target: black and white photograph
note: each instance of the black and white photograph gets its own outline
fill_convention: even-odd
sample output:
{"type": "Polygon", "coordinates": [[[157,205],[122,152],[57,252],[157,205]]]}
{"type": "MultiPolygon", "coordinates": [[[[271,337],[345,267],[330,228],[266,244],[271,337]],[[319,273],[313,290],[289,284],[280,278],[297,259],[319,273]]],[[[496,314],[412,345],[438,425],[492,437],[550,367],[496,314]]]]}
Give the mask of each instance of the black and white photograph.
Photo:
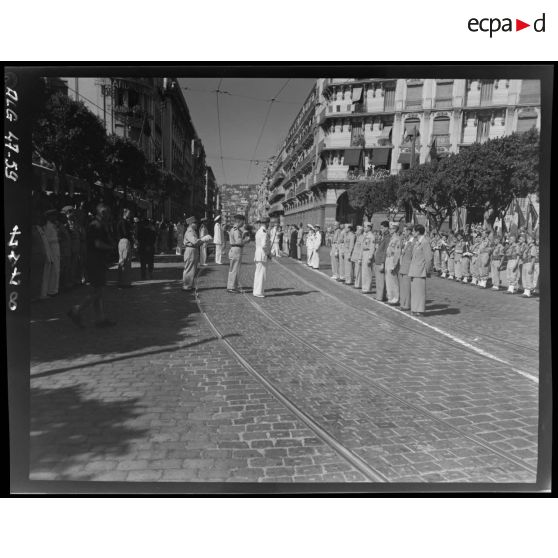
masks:
{"type": "Polygon", "coordinates": [[[87,492],[319,492],[540,491],[550,488],[552,401],[550,352],[549,203],[553,67],[542,65],[378,65],[292,66],[40,66],[5,68],[5,245],[12,472],[26,492],[87,492]]]}

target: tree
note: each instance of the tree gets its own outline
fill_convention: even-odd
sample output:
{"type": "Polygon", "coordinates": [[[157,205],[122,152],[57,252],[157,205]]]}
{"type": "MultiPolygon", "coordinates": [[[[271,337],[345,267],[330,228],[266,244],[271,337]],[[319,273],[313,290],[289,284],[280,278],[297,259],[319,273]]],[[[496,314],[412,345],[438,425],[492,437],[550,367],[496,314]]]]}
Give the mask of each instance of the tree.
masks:
{"type": "Polygon", "coordinates": [[[348,196],[350,204],[355,208],[363,210],[369,219],[375,213],[385,211],[392,214],[398,213],[399,205],[397,194],[398,180],[397,176],[390,175],[379,180],[361,181],[351,187],[348,191],[348,196]]]}
{"type": "Polygon", "coordinates": [[[138,148],[134,142],[116,135],[110,135],[107,140],[104,155],[105,160],[104,171],[104,178],[112,183],[113,187],[119,186],[123,188],[126,193],[129,188],[139,191],[144,191],[146,187],[147,165],[147,160],[143,152],[138,148]]]}
{"type": "Polygon", "coordinates": [[[32,136],[34,150],[44,159],[52,163],[58,176],[62,190],[66,191],[66,173],[75,175],[91,183],[97,180],[103,164],[103,154],[106,141],[106,135],[102,122],[81,103],[73,100],[61,93],[57,93],[48,97],[39,111],[38,117],[34,121],[32,136]]]}

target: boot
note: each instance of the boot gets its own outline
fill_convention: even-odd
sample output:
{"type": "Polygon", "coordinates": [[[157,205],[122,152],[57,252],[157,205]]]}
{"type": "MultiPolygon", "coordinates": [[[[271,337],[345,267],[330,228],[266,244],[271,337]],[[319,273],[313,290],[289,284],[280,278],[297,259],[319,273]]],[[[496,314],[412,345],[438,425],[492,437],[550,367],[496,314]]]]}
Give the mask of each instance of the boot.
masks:
{"type": "Polygon", "coordinates": [[[527,297],[528,298],[532,296],[531,294],[531,290],[529,289],[524,289],[524,291],[522,295],[523,297],[527,297]]]}
{"type": "Polygon", "coordinates": [[[450,280],[454,280],[454,276],[453,275],[449,275],[448,278],[450,280]]]}
{"type": "Polygon", "coordinates": [[[441,276],[442,278],[446,278],[447,276],[446,272],[442,272],[441,276]]]}
{"type": "Polygon", "coordinates": [[[473,277],[471,280],[471,285],[477,285],[478,283],[478,281],[476,277],[473,277]]]}
{"type": "Polygon", "coordinates": [[[493,285],[492,288],[492,290],[499,291],[499,286],[495,285],[493,285]]]}

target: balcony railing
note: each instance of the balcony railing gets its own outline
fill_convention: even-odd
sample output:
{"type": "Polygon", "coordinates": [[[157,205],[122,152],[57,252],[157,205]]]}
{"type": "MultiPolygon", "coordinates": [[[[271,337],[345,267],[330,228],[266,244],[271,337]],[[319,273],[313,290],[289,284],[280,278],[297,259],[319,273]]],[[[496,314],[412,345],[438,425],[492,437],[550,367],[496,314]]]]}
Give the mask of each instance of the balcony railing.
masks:
{"type": "Polygon", "coordinates": [[[354,171],[331,169],[324,169],[318,174],[313,182],[315,184],[322,182],[327,182],[331,181],[348,182],[370,180],[370,177],[366,175],[365,171],[354,171]]]}
{"type": "Polygon", "coordinates": [[[436,98],[434,104],[435,108],[440,109],[452,108],[452,103],[453,102],[452,98],[436,98]]]}

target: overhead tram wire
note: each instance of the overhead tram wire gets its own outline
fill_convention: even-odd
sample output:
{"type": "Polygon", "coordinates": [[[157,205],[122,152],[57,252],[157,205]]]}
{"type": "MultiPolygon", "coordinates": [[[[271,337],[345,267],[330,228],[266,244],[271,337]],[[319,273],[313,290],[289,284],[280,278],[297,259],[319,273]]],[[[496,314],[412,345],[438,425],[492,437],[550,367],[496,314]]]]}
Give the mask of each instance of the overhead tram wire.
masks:
{"type": "Polygon", "coordinates": [[[222,84],[223,78],[221,78],[217,89],[215,92],[216,96],[216,102],[217,114],[218,126],[219,144],[219,148],[221,164],[223,175],[223,184],[227,183],[222,152],[223,152],[222,147],[221,125],[220,124],[219,100],[219,92],[221,84],[222,84]]]}
{"type": "MultiPolygon", "coordinates": [[[[271,99],[263,98],[233,93],[218,88],[215,90],[207,90],[197,89],[185,86],[180,86],[184,91],[188,91],[202,93],[220,93],[232,97],[236,97],[255,101],[264,102],[269,102],[273,100],[271,99]]],[[[275,102],[286,104],[300,105],[300,102],[275,99],[274,103],[275,102]]]]}
{"type": "MultiPolygon", "coordinates": [[[[251,159],[254,159],[265,129],[272,107],[274,103],[290,81],[290,78],[286,80],[286,81],[275,96],[271,99],[270,99],[268,108],[264,122],[258,138],[254,152],[251,159]]],[[[252,163],[250,163],[247,176],[246,183],[249,183],[249,179],[252,163]]]]}

